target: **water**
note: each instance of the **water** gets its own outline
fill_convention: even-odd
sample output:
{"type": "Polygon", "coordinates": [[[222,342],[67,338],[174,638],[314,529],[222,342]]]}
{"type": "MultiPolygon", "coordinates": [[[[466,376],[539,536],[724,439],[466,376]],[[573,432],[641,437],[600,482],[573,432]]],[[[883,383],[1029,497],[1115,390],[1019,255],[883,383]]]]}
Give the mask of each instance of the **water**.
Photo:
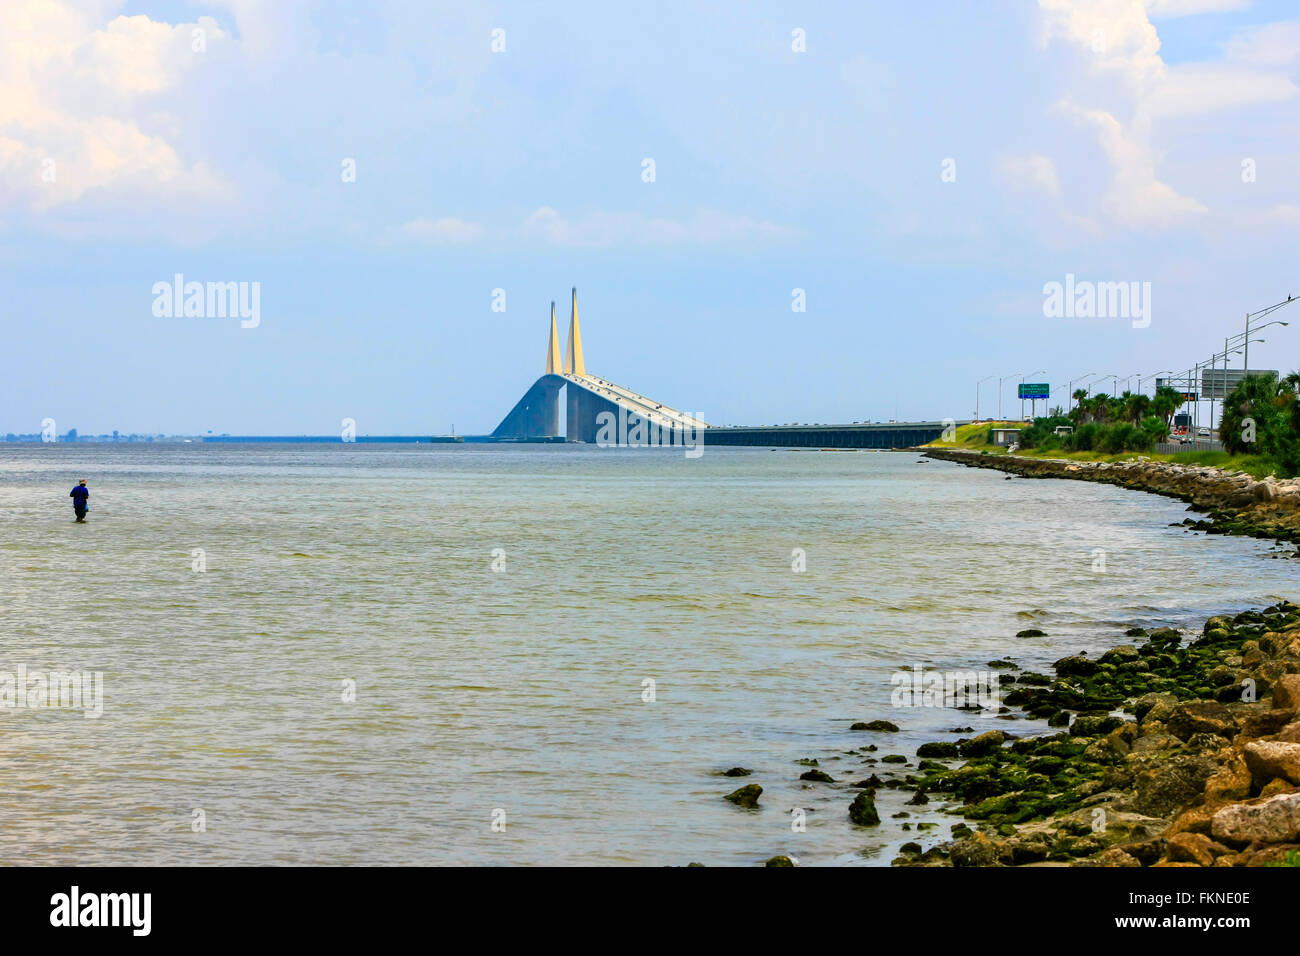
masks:
{"type": "MultiPolygon", "coordinates": [[[[1167,525],[1187,516],[1180,502],[1084,482],[1018,480],[903,454],[710,449],[697,461],[672,451],[549,446],[0,446],[0,670],[103,670],[104,716],[90,720],[71,710],[0,708],[0,863],[103,864],[751,864],[787,852],[806,864],[887,864],[906,834],[891,817],[908,794],[881,791],[882,827],[864,831],[848,824],[849,782],[877,769],[844,752],[871,741],[900,754],[973,718],[948,710],[890,708],[890,674],[915,665],[968,668],[1007,654],[1039,671],[1062,654],[1111,646],[1130,624],[1199,624],[1207,615],[1296,597],[1294,562],[1273,559],[1269,542],[1186,534],[1167,525]],[[720,796],[749,781],[765,787],[760,811],[738,810],[720,796]],[[73,524],[68,489],[83,476],[93,490],[88,524],[73,524]],[[814,757],[841,783],[801,785],[802,757],[814,757]],[[849,732],[849,723],[880,717],[903,726],[896,736],[849,732]],[[791,831],[793,807],[807,810],[807,832],[791,831]],[[755,771],[742,781],[716,775],[737,764],[755,771]],[[1106,573],[1093,572],[1094,548],[1106,551],[1106,573]],[[806,552],[806,573],[792,571],[795,548],[806,552]],[[1049,637],[1013,638],[1031,624],[1049,637]],[[204,551],[207,571],[194,572],[195,548],[204,551]]],[[[1021,733],[1040,725],[997,722],[1021,733]]]]}

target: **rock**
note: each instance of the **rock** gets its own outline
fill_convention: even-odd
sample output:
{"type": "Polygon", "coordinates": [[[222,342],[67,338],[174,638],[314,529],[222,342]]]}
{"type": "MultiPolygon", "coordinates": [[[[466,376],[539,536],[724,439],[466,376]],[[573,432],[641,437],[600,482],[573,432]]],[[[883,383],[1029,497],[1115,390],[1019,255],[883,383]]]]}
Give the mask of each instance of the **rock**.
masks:
{"type": "Polygon", "coordinates": [[[1016,633],[1016,637],[1021,638],[1042,637],[1047,636],[1045,632],[1037,628],[1027,628],[1016,633]]]}
{"type": "Polygon", "coordinates": [[[1076,655],[1063,658],[1055,662],[1053,666],[1059,676],[1090,676],[1096,673],[1100,668],[1100,664],[1082,655],[1076,655]]]}
{"type": "Polygon", "coordinates": [[[750,775],[753,772],[749,769],[741,767],[733,767],[724,772],[723,775],[729,777],[742,777],[750,775]]]}
{"type": "Polygon", "coordinates": [[[1246,745],[1243,754],[1245,762],[1249,768],[1256,784],[1262,787],[1274,778],[1282,778],[1293,784],[1300,784],[1300,743],[1273,741],[1252,741],[1246,745]]]}
{"type": "Polygon", "coordinates": [[[763,791],[762,787],[756,784],[751,784],[738,789],[723,798],[743,808],[756,808],[758,804],[758,799],[763,791]]]}
{"type": "Polygon", "coordinates": [[[765,867],[792,868],[796,865],[788,856],[782,855],[778,855],[767,860],[764,865],[765,867]]]}
{"type": "Polygon", "coordinates": [[[1178,704],[1177,696],[1167,692],[1157,693],[1144,694],[1136,700],[1134,706],[1134,712],[1139,721],[1144,723],[1148,720],[1164,722],[1168,718],[1178,704]]]}
{"type": "Polygon", "coordinates": [[[859,722],[852,725],[850,729],[856,731],[893,732],[899,731],[899,727],[895,724],[891,722],[883,720],[874,720],[869,722],[859,722]]]}
{"type": "Polygon", "coordinates": [[[1118,664],[1137,660],[1140,656],[1137,648],[1132,645],[1120,645],[1102,654],[1099,660],[1100,665],[1110,663],[1118,664]]]}
{"type": "Polygon", "coordinates": [[[1243,800],[1250,796],[1253,778],[1252,773],[1244,759],[1240,756],[1234,755],[1221,769],[1207,780],[1205,786],[1205,794],[1207,802],[1216,803],[1243,800]]]}
{"type": "Polygon", "coordinates": [[[1212,866],[1215,858],[1229,852],[1228,848],[1214,841],[1204,834],[1185,832],[1174,835],[1167,842],[1167,860],[1191,862],[1204,867],[1212,866]]]}
{"type": "Polygon", "coordinates": [[[1293,842],[1300,838],[1300,792],[1293,792],[1246,803],[1232,804],[1219,810],[1212,819],[1211,831],[1216,840],[1236,844],[1293,842]]]}
{"type": "Polygon", "coordinates": [[[958,756],[958,748],[956,743],[946,742],[931,742],[920,745],[917,750],[917,757],[954,758],[958,756]]]}
{"type": "Polygon", "coordinates": [[[805,781],[815,782],[834,783],[833,777],[823,771],[816,769],[803,772],[798,779],[805,781]]]}
{"type": "Polygon", "coordinates": [[[899,754],[890,754],[881,758],[881,763],[889,763],[900,764],[907,762],[906,756],[899,754]]]}
{"type": "Polygon", "coordinates": [[[1278,740],[1286,742],[1300,743],[1300,720],[1289,724],[1276,734],[1278,740]]]}
{"type": "Polygon", "coordinates": [[[1164,817],[1181,808],[1202,794],[1206,781],[1219,768],[1214,761],[1204,756],[1178,756],[1164,760],[1137,774],[1134,780],[1135,795],[1131,807],[1135,811],[1149,816],[1164,817]]]}
{"type": "Polygon", "coordinates": [[[1260,789],[1259,797],[1270,797],[1282,793],[1288,793],[1294,791],[1295,787],[1283,778],[1279,777],[1274,779],[1260,789]]]}
{"type": "Polygon", "coordinates": [[[1190,832],[1207,834],[1211,833],[1211,826],[1213,815],[1224,805],[1220,804],[1205,803],[1185,810],[1177,816],[1164,832],[1164,838],[1170,838],[1179,832],[1190,832]]]}
{"type": "Polygon", "coordinates": [[[1119,847],[1112,847],[1097,855],[1092,862],[1095,866],[1104,867],[1141,867],[1142,863],[1119,847]]]}
{"type": "Polygon", "coordinates": [[[1241,730],[1237,739],[1239,743],[1243,739],[1247,740],[1275,735],[1283,729],[1294,718],[1294,713],[1285,709],[1276,708],[1271,710],[1248,713],[1240,719],[1241,730]]]}
{"type": "Polygon", "coordinates": [[[1300,674],[1291,673],[1279,677],[1272,689],[1274,708],[1293,711],[1300,711],[1300,674]]]}
{"type": "Polygon", "coordinates": [[[929,803],[929,798],[923,789],[918,789],[914,794],[912,798],[907,801],[905,805],[925,805],[929,803]]]}
{"type": "Polygon", "coordinates": [[[899,848],[899,852],[902,854],[912,854],[919,855],[922,851],[921,844],[911,841],[902,844],[899,848]]]}
{"type": "Polygon", "coordinates": [[[1161,732],[1142,735],[1132,745],[1132,752],[1140,754],[1169,749],[1180,745],[1181,741],[1174,736],[1161,732]]]}
{"type": "Polygon", "coordinates": [[[1197,733],[1208,733],[1231,739],[1238,731],[1237,722],[1226,706],[1215,701],[1199,700],[1177,705],[1166,721],[1168,731],[1183,740],[1187,740],[1197,733]]]}
{"type": "Polygon", "coordinates": [[[874,802],[873,791],[865,790],[858,793],[851,804],[848,813],[850,819],[853,823],[864,826],[879,825],[880,819],[874,802]]]}
{"type": "Polygon", "coordinates": [[[999,750],[1006,737],[1004,732],[997,730],[990,730],[958,745],[959,755],[967,758],[984,756],[999,750]]]}
{"type": "Polygon", "coordinates": [[[1121,718],[1108,715],[1079,715],[1070,728],[1070,735],[1087,737],[1105,735],[1123,726],[1124,722],[1121,718]]]}
{"type": "Polygon", "coordinates": [[[1011,855],[1011,862],[1015,867],[1039,862],[1046,860],[1050,852],[1050,848],[1042,836],[1038,835],[1030,838],[1016,839],[1008,843],[1011,855]]]}
{"type": "Polygon", "coordinates": [[[954,867],[984,867],[1000,865],[1000,849],[989,836],[982,832],[976,832],[971,835],[958,841],[953,846],[951,852],[951,860],[954,867]]]}

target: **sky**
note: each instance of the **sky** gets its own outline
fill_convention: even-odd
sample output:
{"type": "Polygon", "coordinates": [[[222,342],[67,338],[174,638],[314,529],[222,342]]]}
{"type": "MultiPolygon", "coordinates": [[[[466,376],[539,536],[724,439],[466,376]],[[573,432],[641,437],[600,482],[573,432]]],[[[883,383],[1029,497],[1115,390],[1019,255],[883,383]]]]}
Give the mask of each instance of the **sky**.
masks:
{"type": "MultiPolygon", "coordinates": [[[[4,0],[0,19],[0,432],[39,432],[44,418],[83,432],[334,434],[351,417],[359,435],[488,433],[543,370],[552,299],[565,335],[570,287],[577,286],[587,370],[718,424],[964,419],[979,412],[1012,411],[1019,376],[1060,386],[1084,376],[1151,374],[1207,360],[1253,311],[1300,293],[1300,6],[1274,0],[1029,0],[785,3],[744,0],[658,4],[277,0],[4,0]],[[1149,289],[1147,317],[1047,315],[1045,288],[1068,280],[1149,289]],[[161,314],[156,286],[184,282],[241,283],[258,294],[256,323],[227,315],[161,314]]],[[[1251,345],[1250,366],[1290,370],[1300,365],[1300,305],[1251,345]]]]}

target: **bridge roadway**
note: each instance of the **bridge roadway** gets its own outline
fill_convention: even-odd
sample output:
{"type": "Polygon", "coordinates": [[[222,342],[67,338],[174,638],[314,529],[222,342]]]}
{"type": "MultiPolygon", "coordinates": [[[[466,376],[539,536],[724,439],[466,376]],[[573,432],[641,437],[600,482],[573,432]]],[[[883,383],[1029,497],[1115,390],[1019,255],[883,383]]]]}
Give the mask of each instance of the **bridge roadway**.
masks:
{"type": "Polygon", "coordinates": [[[913,447],[937,440],[947,426],[969,424],[968,422],[909,422],[764,426],[742,427],[710,427],[702,433],[701,440],[704,446],[737,446],[892,449],[913,447]]]}

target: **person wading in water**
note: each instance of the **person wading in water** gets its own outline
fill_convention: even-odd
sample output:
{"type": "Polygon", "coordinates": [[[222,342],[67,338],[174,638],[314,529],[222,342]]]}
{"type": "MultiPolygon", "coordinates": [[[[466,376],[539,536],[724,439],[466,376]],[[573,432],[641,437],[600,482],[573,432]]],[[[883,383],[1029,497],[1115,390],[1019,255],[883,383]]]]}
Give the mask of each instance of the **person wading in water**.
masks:
{"type": "Polygon", "coordinates": [[[72,489],[70,495],[73,499],[75,518],[76,522],[84,522],[88,507],[89,490],[86,486],[86,480],[82,479],[77,486],[72,489]]]}

